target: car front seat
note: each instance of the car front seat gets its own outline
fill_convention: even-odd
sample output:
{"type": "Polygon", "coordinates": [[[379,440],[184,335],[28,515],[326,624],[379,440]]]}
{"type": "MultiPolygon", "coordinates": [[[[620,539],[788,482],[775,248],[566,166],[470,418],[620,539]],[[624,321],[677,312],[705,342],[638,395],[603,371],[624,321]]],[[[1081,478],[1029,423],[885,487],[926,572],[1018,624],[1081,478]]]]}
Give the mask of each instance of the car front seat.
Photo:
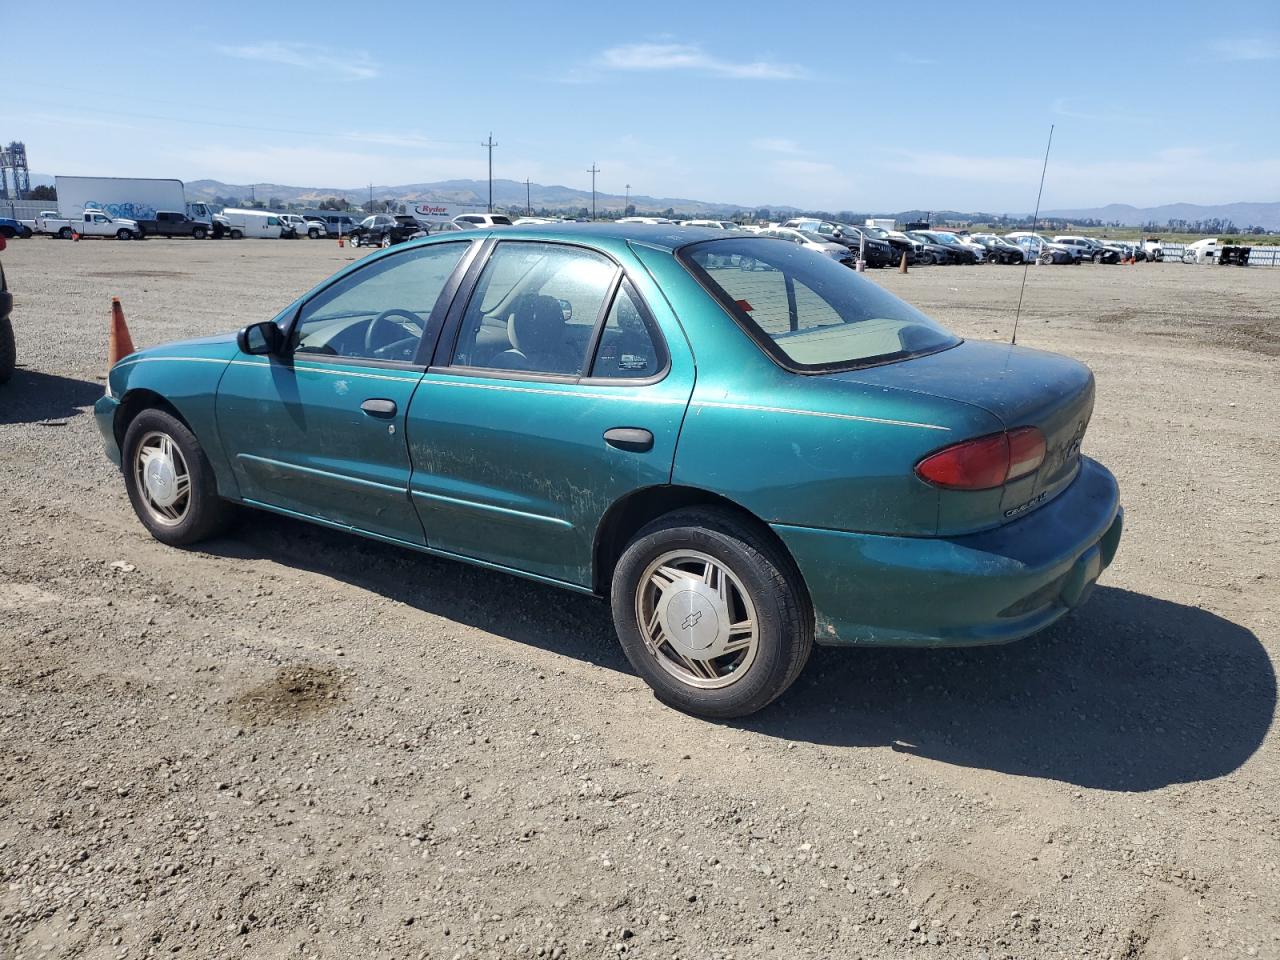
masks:
{"type": "Polygon", "coordinates": [[[575,374],[579,372],[580,358],[571,355],[564,340],[565,324],[563,307],[556,298],[544,295],[526,294],[519,299],[508,322],[507,333],[513,348],[494,356],[491,366],[498,368],[564,374],[575,374]]]}

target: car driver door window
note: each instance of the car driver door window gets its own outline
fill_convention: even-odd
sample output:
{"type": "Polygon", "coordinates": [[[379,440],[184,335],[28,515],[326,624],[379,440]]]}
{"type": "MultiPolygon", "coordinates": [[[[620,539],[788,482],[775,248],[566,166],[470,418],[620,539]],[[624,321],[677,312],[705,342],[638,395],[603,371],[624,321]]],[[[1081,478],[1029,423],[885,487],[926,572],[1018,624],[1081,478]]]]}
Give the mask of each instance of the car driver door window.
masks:
{"type": "Polygon", "coordinates": [[[404,427],[406,411],[423,373],[417,358],[424,336],[432,340],[447,302],[450,280],[471,243],[464,241],[425,245],[370,260],[311,297],[301,306],[280,355],[238,356],[220,382],[217,400],[218,427],[243,497],[256,503],[305,515],[381,536],[421,544],[422,530],[408,497],[410,465],[404,427]]]}

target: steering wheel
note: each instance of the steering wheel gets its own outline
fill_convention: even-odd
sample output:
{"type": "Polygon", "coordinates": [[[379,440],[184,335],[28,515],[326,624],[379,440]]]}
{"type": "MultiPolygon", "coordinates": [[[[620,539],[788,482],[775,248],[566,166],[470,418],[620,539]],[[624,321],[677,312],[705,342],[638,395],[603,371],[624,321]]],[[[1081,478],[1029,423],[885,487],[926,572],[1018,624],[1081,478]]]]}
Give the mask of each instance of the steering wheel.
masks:
{"type": "Polygon", "coordinates": [[[422,324],[421,318],[416,314],[406,309],[396,308],[391,308],[381,312],[370,321],[365,331],[364,344],[366,354],[371,354],[375,351],[374,342],[374,332],[381,323],[390,323],[390,317],[399,316],[414,324],[422,324]]]}

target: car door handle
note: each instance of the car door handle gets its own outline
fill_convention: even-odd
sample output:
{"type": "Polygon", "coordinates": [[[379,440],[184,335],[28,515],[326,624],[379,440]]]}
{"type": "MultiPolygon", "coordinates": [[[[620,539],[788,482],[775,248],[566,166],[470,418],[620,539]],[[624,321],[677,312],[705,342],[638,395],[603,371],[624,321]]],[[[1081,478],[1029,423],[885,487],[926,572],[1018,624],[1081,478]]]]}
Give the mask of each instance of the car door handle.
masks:
{"type": "Polygon", "coordinates": [[[371,398],[362,402],[361,409],[367,415],[384,418],[393,416],[397,411],[397,406],[395,402],[389,399],[377,398],[371,398]]]}
{"type": "Polygon", "coordinates": [[[645,452],[653,448],[654,442],[654,436],[649,430],[641,428],[627,428],[620,427],[607,430],[603,435],[605,442],[619,449],[636,452],[645,452]]]}

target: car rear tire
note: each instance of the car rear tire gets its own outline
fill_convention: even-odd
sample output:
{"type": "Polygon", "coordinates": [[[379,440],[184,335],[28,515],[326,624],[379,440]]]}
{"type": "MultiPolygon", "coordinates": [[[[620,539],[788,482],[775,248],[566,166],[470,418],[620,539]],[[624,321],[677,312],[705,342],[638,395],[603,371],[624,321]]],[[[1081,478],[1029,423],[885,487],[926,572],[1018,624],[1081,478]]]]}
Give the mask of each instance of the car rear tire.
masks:
{"type": "Polygon", "coordinates": [[[233,506],[217,494],[215,474],[195,435],[178,419],[166,411],[150,408],[138,413],[126,431],[121,458],[127,492],[136,514],[154,538],[169,545],[188,545],[207,538],[223,530],[233,515],[233,506]]]}
{"type": "Polygon", "coordinates": [[[13,374],[16,364],[16,344],[10,317],[4,317],[0,322],[0,384],[7,382],[13,374]]]}
{"type": "Polygon", "coordinates": [[[203,240],[207,237],[206,231],[202,228],[197,228],[192,232],[193,239],[199,240],[203,240]]]}
{"type": "Polygon", "coordinates": [[[389,234],[383,236],[380,244],[383,249],[388,248],[392,246],[392,239],[389,234]]]}
{"type": "Polygon", "coordinates": [[[612,578],[611,603],[615,628],[629,661],[662,702],[686,713],[725,720],[756,713],[778,697],[799,677],[813,646],[814,617],[800,575],[785,552],[747,521],[727,509],[706,507],[679,510],[654,520],[636,534],[619,559],[612,578]]]}
{"type": "Polygon", "coordinates": [[[74,231],[68,226],[61,228],[58,232],[58,237],[62,239],[71,240],[74,231]]]}
{"type": "Polygon", "coordinates": [[[352,235],[350,239],[351,245],[354,247],[361,247],[361,242],[359,235],[352,235]]]}

